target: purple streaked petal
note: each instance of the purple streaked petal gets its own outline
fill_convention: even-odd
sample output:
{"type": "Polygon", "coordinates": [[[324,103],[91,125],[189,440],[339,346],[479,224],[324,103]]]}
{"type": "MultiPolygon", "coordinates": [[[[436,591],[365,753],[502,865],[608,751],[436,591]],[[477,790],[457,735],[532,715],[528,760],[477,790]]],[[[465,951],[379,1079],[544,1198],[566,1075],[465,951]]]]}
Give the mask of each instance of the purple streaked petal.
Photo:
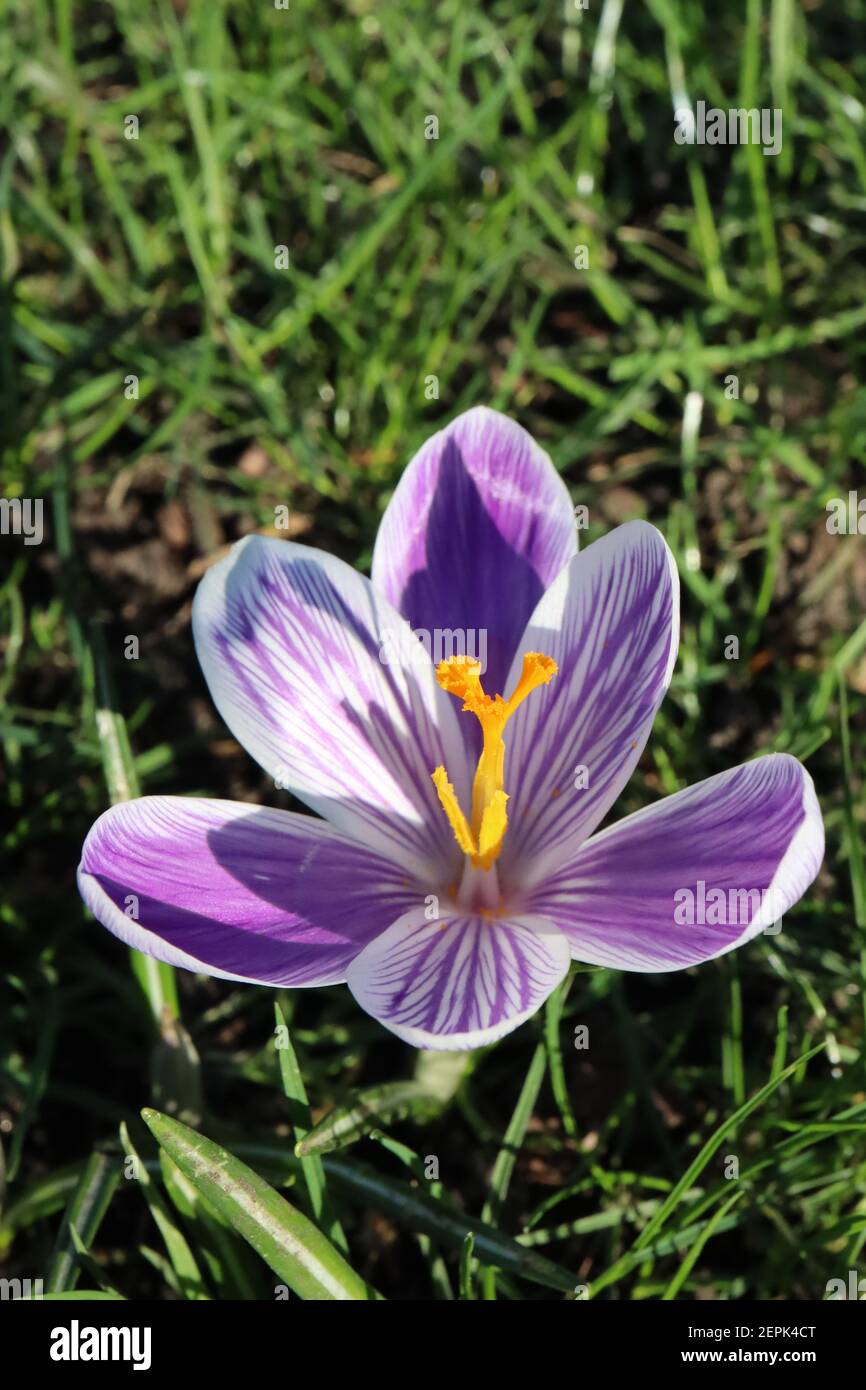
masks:
{"type": "Polygon", "coordinates": [[[530,895],[529,908],[556,923],[569,939],[573,955],[580,960],[624,970],[661,971],[680,969],[718,956],[746,942],[772,924],[801,897],[818,872],[824,851],[823,825],[811,778],[799,762],[787,755],[768,755],[703,781],[630,816],[589,840],[572,861],[530,895]]]}
{"type": "Polygon", "coordinates": [[[521,634],[541,595],[577,550],[574,515],[567,489],[547,456],[521,426],[490,408],[477,407],[461,415],[423,445],[405,470],[382,520],[374,552],[372,575],[374,583],[415,630],[434,631],[487,631],[486,689],[500,693],[521,634]]]}
{"type": "Polygon", "coordinates": [[[343,981],[352,958],[395,918],[417,902],[423,890],[410,882],[402,870],[320,821],[303,815],[220,800],[159,796],[120,803],[100,816],[86,839],[79,868],[79,888],[92,913],[111,932],[138,950],[174,965],[220,977],[283,986],[319,985],[343,981]]]}
{"type": "Polygon", "coordinates": [[[506,731],[505,787],[509,795],[509,823],[500,864],[505,887],[523,888],[542,879],[572,856],[608,811],[633,772],[648,737],[656,711],[669,684],[678,646],[679,590],[675,561],[661,534],[650,524],[636,520],[619,527],[576,557],[545,594],[526,629],[507,684],[509,692],[517,682],[524,651],[540,651],[554,658],[560,669],[549,685],[531,694],[506,731]],[[587,785],[581,786],[577,768],[586,768],[587,785]]]}
{"type": "Polygon", "coordinates": [[[468,791],[469,769],[453,703],[437,685],[429,659],[404,622],[366,579],[334,556],[297,544],[254,536],[238,544],[201,582],[193,608],[193,631],[199,659],[216,706],[236,738],[271,775],[337,827],[408,868],[426,861],[429,876],[455,871],[460,856],[435,794],[430,772],[443,763],[456,787],[468,791]]]}
{"type": "Polygon", "coordinates": [[[534,1014],[567,972],[570,960],[568,942],[560,932],[536,916],[493,918],[447,911],[436,921],[426,921],[424,908],[417,908],[399,919],[357,956],[346,975],[349,987],[362,1007],[395,1034],[416,1047],[437,1050],[457,1050],[478,1047],[502,1037],[534,1014]]]}

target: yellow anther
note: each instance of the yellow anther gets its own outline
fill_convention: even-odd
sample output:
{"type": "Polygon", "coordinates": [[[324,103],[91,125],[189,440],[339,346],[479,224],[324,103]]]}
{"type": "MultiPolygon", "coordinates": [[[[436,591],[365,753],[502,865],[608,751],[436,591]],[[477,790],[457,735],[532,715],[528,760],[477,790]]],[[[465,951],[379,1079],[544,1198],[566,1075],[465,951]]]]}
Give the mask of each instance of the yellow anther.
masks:
{"type": "Polygon", "coordinates": [[[444,768],[439,766],[432,774],[439,798],[460,847],[476,868],[489,869],[499,855],[507,826],[506,803],[508,799],[503,787],[504,752],[503,731],[510,717],[531,691],[548,682],[558,670],[555,661],[540,653],[531,652],[524,655],[522,672],[514,692],[506,702],[500,695],[490,696],[482,690],[480,662],[470,657],[455,657],[440,663],[436,672],[437,681],[447,691],[463,701],[463,710],[477,716],[483,732],[483,744],[473,781],[471,826],[464,815],[444,768]]]}
{"type": "Polygon", "coordinates": [[[471,830],[461,809],[454,789],[447,777],[444,767],[438,766],[432,775],[439,799],[453,829],[458,843],[464,854],[474,857],[477,852],[475,843],[471,830]]]}
{"type": "Polygon", "coordinates": [[[478,844],[478,865],[485,870],[489,868],[498,856],[507,826],[506,804],[508,797],[504,790],[499,789],[494,792],[490,801],[483,811],[478,844]]]}

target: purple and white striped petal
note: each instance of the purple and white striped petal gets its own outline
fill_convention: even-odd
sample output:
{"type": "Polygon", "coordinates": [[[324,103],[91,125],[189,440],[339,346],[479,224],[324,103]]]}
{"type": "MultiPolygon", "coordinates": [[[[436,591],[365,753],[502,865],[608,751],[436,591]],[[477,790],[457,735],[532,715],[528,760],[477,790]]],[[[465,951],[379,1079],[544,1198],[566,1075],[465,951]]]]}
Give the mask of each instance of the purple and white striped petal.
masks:
{"type": "Polygon", "coordinates": [[[729,952],[774,924],[801,897],[818,872],[824,851],[823,823],[810,776],[793,757],[779,754],[766,756],[703,781],[630,816],[589,840],[572,860],[529,896],[528,910],[543,914],[566,934],[576,959],[629,971],[657,972],[681,969],[729,952]]]}
{"type": "Polygon", "coordinates": [[[197,651],[213,700],[229,728],[246,750],[278,781],[339,828],[412,871],[420,865],[428,878],[455,871],[460,857],[436,797],[430,772],[443,763],[456,787],[469,788],[469,768],[453,702],[437,685],[429,657],[402,619],[366,579],[337,558],[306,546],[255,536],[238,543],[227,558],[208,571],[197,592],[193,609],[193,630],[197,651]]]}
{"type": "Polygon", "coordinates": [[[409,882],[403,871],[314,817],[221,800],[156,796],[118,804],[99,817],[84,843],[78,874],[80,893],[98,921],[130,946],[170,964],[224,978],[284,986],[321,985],[344,981],[350,961],[400,913],[417,904],[423,891],[409,882]]]}
{"type": "MultiPolygon", "coordinates": [[[[500,693],[520,637],[541,595],[577,550],[574,514],[565,485],[547,455],[519,425],[494,410],[480,407],[467,411],[426,442],[407,467],[383,517],[374,550],[372,581],[415,629],[427,632],[433,645],[436,633],[461,632],[469,654],[482,657],[480,632],[486,633],[486,689],[500,693]]],[[[452,655],[445,637],[433,654],[442,658],[452,655]]]]}
{"type": "Polygon", "coordinates": [[[612,806],[637,764],[670,679],[677,652],[679,625],[679,586],[674,558],[659,531],[644,521],[623,524],[578,555],[544,595],[525,631],[506,688],[509,692],[517,683],[524,651],[539,651],[554,658],[559,668],[551,683],[533,694],[510,723],[506,734],[505,775],[509,824],[500,863],[503,884],[517,890],[542,880],[574,854],[612,806]]]}
{"type": "Polygon", "coordinates": [[[450,911],[433,921],[426,920],[425,908],[417,908],[395,922],[355,958],[347,974],[347,984],[360,1005],[392,1032],[415,1047],[436,1050],[463,1050],[485,1045],[507,1034],[535,1013],[567,972],[570,962],[569,944],[563,934],[538,917],[527,915],[498,918],[450,911]]]}

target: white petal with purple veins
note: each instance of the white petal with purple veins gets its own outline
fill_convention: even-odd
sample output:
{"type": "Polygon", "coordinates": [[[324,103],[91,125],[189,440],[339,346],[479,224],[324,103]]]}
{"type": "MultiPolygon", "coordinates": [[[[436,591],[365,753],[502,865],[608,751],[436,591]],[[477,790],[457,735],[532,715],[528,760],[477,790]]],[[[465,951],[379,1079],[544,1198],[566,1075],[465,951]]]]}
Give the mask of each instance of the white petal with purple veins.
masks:
{"type": "Polygon", "coordinates": [[[319,985],[343,981],[350,961],[401,912],[418,902],[422,888],[408,879],[405,872],[316,818],[221,800],[157,796],[117,804],[98,819],[85,841],[78,877],[81,895],[99,921],[127,944],[170,964],[224,978],[287,986],[319,985]]]}
{"type": "Polygon", "coordinates": [[[546,916],[566,933],[575,959],[631,971],[664,971],[684,968],[726,953],[770,927],[802,896],[818,872],[824,851],[823,824],[812,781],[802,765],[788,755],[768,755],[705,780],[628,817],[588,841],[573,858],[530,895],[529,908],[546,916]]]}
{"type": "Polygon", "coordinates": [[[208,571],[195,597],[192,626],[199,659],[217,709],[240,743],[280,783],[345,832],[409,867],[425,861],[429,877],[452,870],[460,857],[440,809],[430,773],[443,762],[456,786],[469,787],[469,769],[453,703],[436,684],[431,662],[402,619],[366,579],[337,558],[308,547],[255,536],[237,544],[227,558],[208,571]]]}
{"type": "Polygon", "coordinates": [[[496,918],[444,910],[439,920],[427,921],[424,908],[418,908],[396,921],[354,960],[347,974],[347,984],[363,1008],[394,1033],[416,1047],[435,1050],[456,1050],[478,1047],[502,1037],[533,1015],[568,971],[570,960],[569,945],[562,933],[538,917],[528,915],[496,918]]]}
{"type": "Polygon", "coordinates": [[[651,730],[654,716],[669,684],[677,652],[679,624],[679,590],[675,560],[659,531],[639,520],[620,526],[577,556],[541,600],[523,636],[507,686],[509,692],[517,682],[524,651],[541,651],[558,662],[558,673],[545,688],[533,694],[509,724],[506,734],[505,777],[509,822],[500,864],[504,884],[517,890],[537,882],[574,854],[608,811],[633,772],[651,730]]]}

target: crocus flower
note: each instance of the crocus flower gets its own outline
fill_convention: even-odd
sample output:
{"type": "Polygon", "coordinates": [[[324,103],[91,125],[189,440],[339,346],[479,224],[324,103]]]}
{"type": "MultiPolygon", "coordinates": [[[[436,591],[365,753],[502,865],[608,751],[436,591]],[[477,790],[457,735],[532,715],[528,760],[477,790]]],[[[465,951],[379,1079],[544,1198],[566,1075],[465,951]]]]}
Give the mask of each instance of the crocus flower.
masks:
{"type": "Polygon", "coordinates": [[[594,834],[637,765],[673,670],[678,642],[678,580],[673,557],[658,529],[631,521],[577,553],[575,521],[568,493],[548,457],[522,428],[490,409],[472,409],[428,441],[408,466],[382,519],[369,580],[329,553],[258,535],[243,540],[201,580],[192,612],[195,647],[215,704],[232,733],[269,774],[322,818],[215,799],[151,796],[114,806],[97,820],[84,845],[78,884],[98,920],[123,941],[170,964],[232,980],[287,987],[347,984],[361,1006],[399,1037],[424,1049],[472,1048],[500,1038],[533,1014],[567,973],[571,959],[644,973],[676,970],[715,958],[752,939],[798,900],[815,877],[823,854],[823,826],[811,779],[790,755],[767,755],[678,792],[594,834]],[[483,633],[485,662],[473,651],[436,657],[434,637],[468,643],[483,633]],[[700,911],[680,912],[689,895],[700,911]]]}

